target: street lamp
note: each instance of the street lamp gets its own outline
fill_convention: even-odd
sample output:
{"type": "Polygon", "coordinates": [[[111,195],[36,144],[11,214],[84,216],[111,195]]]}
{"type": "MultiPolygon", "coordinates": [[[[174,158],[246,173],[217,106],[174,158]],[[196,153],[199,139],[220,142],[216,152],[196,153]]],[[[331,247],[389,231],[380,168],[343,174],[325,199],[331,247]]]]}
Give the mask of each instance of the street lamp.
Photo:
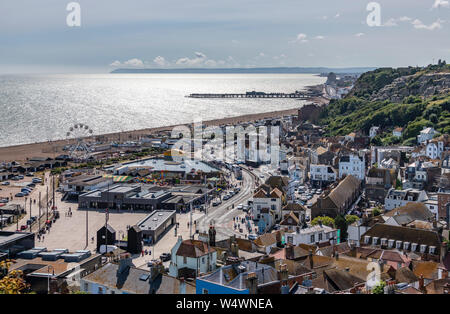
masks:
{"type": "Polygon", "coordinates": [[[55,270],[53,266],[49,265],[47,267],[48,276],[48,280],[47,291],[49,295],[50,293],[50,268],[54,269],[53,270],[53,275],[55,274],[55,270]]]}

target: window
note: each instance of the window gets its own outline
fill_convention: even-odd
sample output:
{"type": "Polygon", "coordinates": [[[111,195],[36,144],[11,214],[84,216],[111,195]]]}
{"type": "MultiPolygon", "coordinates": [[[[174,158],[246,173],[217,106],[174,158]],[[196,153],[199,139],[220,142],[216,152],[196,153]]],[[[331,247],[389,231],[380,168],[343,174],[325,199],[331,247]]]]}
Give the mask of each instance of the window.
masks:
{"type": "Polygon", "coordinates": [[[311,235],[310,239],[310,243],[314,243],[315,241],[315,235],[313,235],[315,234],[311,235]]]}
{"type": "Polygon", "coordinates": [[[205,264],[205,258],[203,256],[202,260],[202,264],[205,264]]]}
{"type": "Polygon", "coordinates": [[[102,287],[98,287],[98,294],[103,294],[103,288],[102,287]]]}
{"type": "Polygon", "coordinates": [[[208,290],[203,288],[202,290],[202,294],[209,294],[208,290]]]}
{"type": "Polygon", "coordinates": [[[187,257],[185,256],[183,256],[183,263],[186,264],[187,264],[187,257]]]}
{"type": "Polygon", "coordinates": [[[319,233],[319,241],[321,241],[323,237],[323,234],[321,233],[319,233]]]}
{"type": "Polygon", "coordinates": [[[88,283],[84,283],[84,289],[86,292],[89,291],[89,284],[88,283]]]}

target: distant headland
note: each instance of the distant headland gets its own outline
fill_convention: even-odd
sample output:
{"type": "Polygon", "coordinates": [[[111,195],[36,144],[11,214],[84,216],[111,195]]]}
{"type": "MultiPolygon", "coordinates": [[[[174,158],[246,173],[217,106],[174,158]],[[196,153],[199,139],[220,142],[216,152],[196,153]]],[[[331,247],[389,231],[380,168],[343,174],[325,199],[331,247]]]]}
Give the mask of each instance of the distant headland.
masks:
{"type": "Polygon", "coordinates": [[[134,68],[122,68],[111,71],[114,74],[144,74],[153,73],[194,74],[309,74],[328,73],[332,72],[337,73],[362,73],[373,70],[376,68],[368,67],[333,68],[321,67],[260,67],[258,68],[173,68],[169,69],[153,68],[142,68],[138,69],[134,68]]]}

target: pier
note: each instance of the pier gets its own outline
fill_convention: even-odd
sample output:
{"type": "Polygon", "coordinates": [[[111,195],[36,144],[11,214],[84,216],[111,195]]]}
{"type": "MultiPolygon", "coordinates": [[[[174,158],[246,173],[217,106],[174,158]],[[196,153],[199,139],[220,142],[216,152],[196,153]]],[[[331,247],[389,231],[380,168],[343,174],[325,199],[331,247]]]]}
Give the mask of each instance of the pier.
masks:
{"type": "Polygon", "coordinates": [[[238,93],[197,93],[191,94],[185,97],[194,98],[280,98],[303,99],[308,99],[315,96],[317,96],[310,92],[301,92],[297,91],[293,93],[272,93],[258,92],[252,91],[254,92],[238,93]]]}

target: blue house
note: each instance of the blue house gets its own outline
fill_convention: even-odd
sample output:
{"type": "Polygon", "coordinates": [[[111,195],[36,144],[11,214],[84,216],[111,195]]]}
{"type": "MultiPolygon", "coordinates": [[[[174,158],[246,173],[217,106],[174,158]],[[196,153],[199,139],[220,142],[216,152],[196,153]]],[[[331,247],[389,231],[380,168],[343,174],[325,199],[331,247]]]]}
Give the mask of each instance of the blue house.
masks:
{"type": "Polygon", "coordinates": [[[244,261],[242,262],[224,266],[210,274],[196,279],[196,294],[256,294],[258,286],[270,283],[275,283],[279,282],[278,274],[277,270],[270,266],[252,261],[244,261]]]}

